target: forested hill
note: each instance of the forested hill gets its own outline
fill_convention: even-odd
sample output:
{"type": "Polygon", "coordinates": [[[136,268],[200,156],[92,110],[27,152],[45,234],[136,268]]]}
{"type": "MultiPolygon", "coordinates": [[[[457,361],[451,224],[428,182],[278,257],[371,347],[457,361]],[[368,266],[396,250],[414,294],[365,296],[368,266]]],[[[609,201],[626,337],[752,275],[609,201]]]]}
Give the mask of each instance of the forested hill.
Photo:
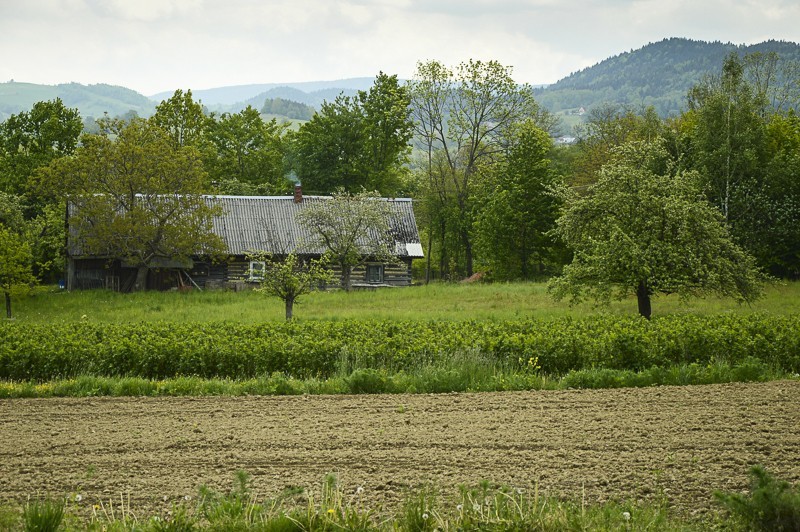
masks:
{"type": "Polygon", "coordinates": [[[607,102],[626,104],[637,107],[652,105],[661,116],[676,114],[685,107],[685,97],[690,87],[702,79],[705,74],[719,72],[726,55],[735,50],[741,55],[757,52],[777,52],[781,58],[800,61],[800,45],[790,42],[770,41],[748,46],[728,43],[696,41],[682,38],[671,38],[617,55],[573,74],[544,89],[537,91],[537,98],[545,107],[554,112],[576,110],[582,107],[587,110],[600,103],[607,102]]]}
{"type": "Polygon", "coordinates": [[[54,85],[43,85],[10,81],[0,84],[0,122],[17,113],[31,109],[36,102],[60,98],[67,107],[79,109],[83,118],[101,118],[106,111],[110,116],[124,115],[133,111],[141,116],[150,116],[154,111],[156,102],[137,92],[127,88],[105,84],[85,85],[74,83],[54,85]]]}

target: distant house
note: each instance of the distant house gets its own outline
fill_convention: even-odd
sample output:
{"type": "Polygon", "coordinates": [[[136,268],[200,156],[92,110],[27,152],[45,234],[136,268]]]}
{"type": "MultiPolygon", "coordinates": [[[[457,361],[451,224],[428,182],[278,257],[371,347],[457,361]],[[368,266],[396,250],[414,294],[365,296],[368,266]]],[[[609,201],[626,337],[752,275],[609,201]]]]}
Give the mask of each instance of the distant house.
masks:
{"type": "MultiPolygon", "coordinates": [[[[296,187],[294,196],[205,196],[206,201],[222,207],[224,213],[213,220],[213,231],[225,241],[226,253],[222,259],[196,256],[183,263],[167,260],[156,261],[156,267],[150,270],[147,283],[148,289],[168,289],[178,287],[242,289],[255,284],[259,280],[265,263],[250,259],[253,252],[266,252],[279,259],[292,252],[303,258],[319,258],[325,250],[313,244],[313,236],[297,221],[297,215],[311,204],[329,200],[324,196],[303,196],[300,187],[296,187]]],[[[411,285],[411,263],[413,258],[423,258],[423,253],[411,199],[404,198],[384,199],[391,206],[390,231],[395,243],[396,263],[374,262],[365,257],[365,264],[353,270],[351,279],[354,287],[407,286],[411,285]]],[[[130,291],[135,279],[137,269],[114,258],[90,256],[82,253],[73,231],[68,231],[67,256],[67,289],[109,288],[119,291],[130,291]]]]}

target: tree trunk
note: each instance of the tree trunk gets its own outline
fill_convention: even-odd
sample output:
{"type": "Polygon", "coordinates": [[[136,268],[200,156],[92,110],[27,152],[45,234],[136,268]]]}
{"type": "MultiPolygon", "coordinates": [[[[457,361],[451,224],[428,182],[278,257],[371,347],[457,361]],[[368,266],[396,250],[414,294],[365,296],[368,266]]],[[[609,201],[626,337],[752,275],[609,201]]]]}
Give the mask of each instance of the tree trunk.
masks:
{"type": "Polygon", "coordinates": [[[291,321],[293,317],[293,309],[294,299],[292,298],[287,298],[285,301],[285,317],[286,321],[291,321]]]}
{"type": "Polygon", "coordinates": [[[425,282],[426,285],[429,284],[431,275],[431,256],[433,235],[429,233],[428,243],[428,247],[426,259],[425,282]]]}
{"type": "Polygon", "coordinates": [[[351,289],[351,277],[352,267],[348,265],[342,265],[342,276],[341,285],[343,289],[348,293],[351,289]]]}
{"type": "Polygon", "coordinates": [[[133,291],[141,291],[146,289],[147,277],[150,269],[146,266],[140,266],[137,271],[136,280],[133,287],[133,291]]]}
{"type": "Polygon", "coordinates": [[[465,254],[465,258],[466,276],[467,278],[472,276],[474,272],[473,269],[473,262],[472,245],[469,234],[469,230],[462,230],[461,233],[462,241],[464,246],[465,254]]]}
{"type": "Polygon", "coordinates": [[[648,289],[646,280],[641,280],[637,288],[637,294],[638,308],[640,315],[649,320],[651,316],[651,305],[649,289],[648,289]]]}
{"type": "Polygon", "coordinates": [[[5,293],[5,299],[6,313],[7,319],[11,319],[12,317],[11,302],[11,296],[9,292],[5,290],[4,295],[5,293]]]}

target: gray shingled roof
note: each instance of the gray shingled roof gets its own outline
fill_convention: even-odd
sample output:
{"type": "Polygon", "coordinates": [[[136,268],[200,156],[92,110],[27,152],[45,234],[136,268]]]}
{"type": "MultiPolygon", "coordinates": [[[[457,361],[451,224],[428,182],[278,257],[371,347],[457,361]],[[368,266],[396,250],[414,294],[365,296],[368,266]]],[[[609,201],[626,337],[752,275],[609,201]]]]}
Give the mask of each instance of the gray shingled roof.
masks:
{"type": "MultiPolygon", "coordinates": [[[[303,201],[295,204],[293,196],[206,196],[209,202],[222,206],[223,214],[214,220],[213,230],[225,240],[227,252],[233,255],[241,255],[256,251],[264,251],[275,254],[285,254],[289,252],[300,254],[321,254],[324,250],[312,245],[313,237],[296,219],[298,213],[313,203],[329,200],[329,197],[315,196],[303,196],[303,201]]],[[[424,257],[412,206],[412,200],[404,198],[397,199],[383,199],[391,205],[393,213],[390,223],[391,231],[395,239],[397,256],[416,258],[424,257]]]]}

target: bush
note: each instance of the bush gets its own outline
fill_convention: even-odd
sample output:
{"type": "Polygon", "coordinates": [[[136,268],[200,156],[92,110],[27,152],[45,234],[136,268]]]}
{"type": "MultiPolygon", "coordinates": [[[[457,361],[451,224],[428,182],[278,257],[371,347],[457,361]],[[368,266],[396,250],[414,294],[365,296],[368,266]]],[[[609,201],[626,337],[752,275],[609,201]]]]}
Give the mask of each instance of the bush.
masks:
{"type": "MultiPolygon", "coordinates": [[[[136,377],[147,379],[186,378],[250,379],[276,374],[302,379],[349,375],[354,391],[376,386],[389,386],[390,382],[376,373],[352,375],[355,370],[382,370],[385,376],[401,372],[411,373],[427,366],[446,369],[436,380],[443,385],[458,379],[460,365],[521,369],[519,361],[536,360],[536,371],[546,375],[564,375],[572,371],[599,369],[640,372],[656,367],[725,365],[739,367],[743,378],[756,381],[766,366],[788,373],[800,372],[800,316],[672,316],[649,321],[637,318],[598,316],[581,320],[565,319],[546,321],[530,319],[499,322],[417,322],[364,321],[272,323],[254,326],[225,323],[175,323],[98,325],[88,323],[36,325],[9,323],[0,326],[0,379],[40,382],[81,376],[136,377]]],[[[136,389],[140,384],[132,380],[120,385],[135,393],[148,394],[148,389],[136,389]]],[[[610,374],[597,374],[591,380],[617,379],[610,374]]]]}
{"type": "Polygon", "coordinates": [[[775,480],[762,466],[754,466],[750,471],[752,478],[752,487],[750,496],[734,493],[715,492],[715,496],[740,523],[748,530],[755,530],[779,532],[784,531],[800,531],[800,490],[793,488],[788,482],[775,480]]]}

